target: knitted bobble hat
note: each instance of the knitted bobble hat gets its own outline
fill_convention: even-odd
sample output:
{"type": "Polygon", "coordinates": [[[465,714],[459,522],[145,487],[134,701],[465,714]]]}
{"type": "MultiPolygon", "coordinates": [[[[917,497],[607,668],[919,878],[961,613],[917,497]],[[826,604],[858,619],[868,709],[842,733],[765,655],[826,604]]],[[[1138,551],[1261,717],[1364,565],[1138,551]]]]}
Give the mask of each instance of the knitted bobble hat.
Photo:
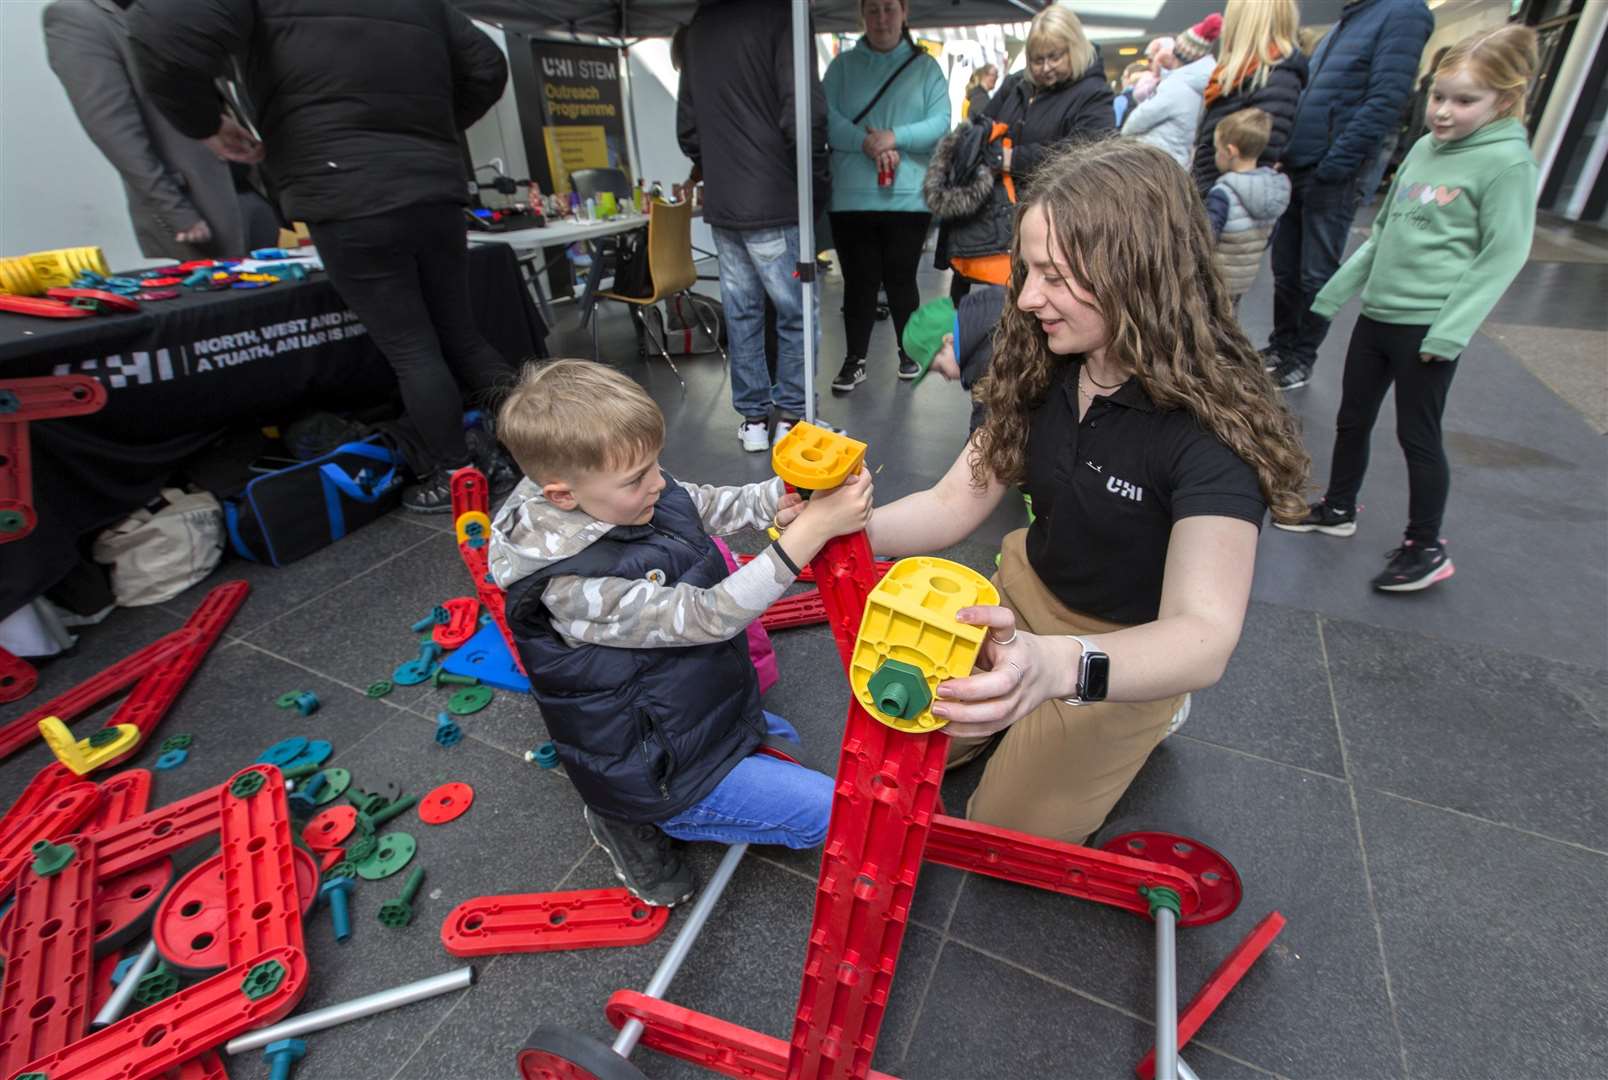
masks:
{"type": "Polygon", "coordinates": [[[1190,63],[1206,55],[1211,51],[1221,32],[1222,18],[1220,13],[1213,12],[1187,30],[1178,35],[1174,41],[1173,50],[1174,55],[1180,63],[1190,63]]]}

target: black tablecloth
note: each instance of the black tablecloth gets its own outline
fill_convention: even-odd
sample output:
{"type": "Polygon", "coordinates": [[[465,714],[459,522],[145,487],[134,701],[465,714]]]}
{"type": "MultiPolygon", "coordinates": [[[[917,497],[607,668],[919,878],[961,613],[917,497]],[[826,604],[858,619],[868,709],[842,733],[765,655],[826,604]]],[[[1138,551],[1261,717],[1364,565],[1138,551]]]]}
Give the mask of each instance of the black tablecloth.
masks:
{"type": "MultiPolygon", "coordinates": [[[[0,377],[91,373],[108,388],[108,405],[97,414],[30,424],[36,528],[27,538],[0,545],[0,618],[46,590],[76,563],[79,537],[114,523],[156,495],[167,472],[232,425],[278,423],[312,407],[336,410],[366,406],[396,397],[397,387],[391,370],[322,272],[303,282],[259,289],[193,293],[166,302],[145,302],[138,313],[55,321],[0,313],[0,377]]],[[[545,327],[522,281],[514,251],[504,244],[471,246],[469,268],[476,319],[487,340],[513,364],[545,353],[545,327]]]]}

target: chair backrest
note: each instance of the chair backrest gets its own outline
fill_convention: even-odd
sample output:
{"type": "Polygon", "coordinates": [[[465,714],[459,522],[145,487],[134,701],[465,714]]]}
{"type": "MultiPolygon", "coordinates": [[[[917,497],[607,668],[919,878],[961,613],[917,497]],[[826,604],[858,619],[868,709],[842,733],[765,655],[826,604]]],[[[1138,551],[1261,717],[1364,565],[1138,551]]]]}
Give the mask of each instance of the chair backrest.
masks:
{"type": "Polygon", "coordinates": [[[692,288],[698,279],[692,255],[691,234],[691,203],[685,200],[674,204],[652,199],[649,206],[648,251],[654,301],[692,288]]]}
{"type": "Polygon", "coordinates": [[[570,174],[570,185],[582,202],[605,191],[612,192],[623,206],[630,203],[632,195],[631,181],[624,171],[614,168],[590,168],[577,170],[570,174]]]}

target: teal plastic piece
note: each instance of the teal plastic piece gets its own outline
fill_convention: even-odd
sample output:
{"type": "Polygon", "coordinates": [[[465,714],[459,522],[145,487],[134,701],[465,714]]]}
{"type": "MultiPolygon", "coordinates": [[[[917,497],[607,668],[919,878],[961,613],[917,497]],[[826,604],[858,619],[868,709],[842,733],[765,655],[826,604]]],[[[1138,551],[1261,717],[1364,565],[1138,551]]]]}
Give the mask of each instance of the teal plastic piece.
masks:
{"type": "Polygon", "coordinates": [[[157,758],[153,767],[158,770],[166,770],[178,767],[187,761],[188,751],[181,748],[166,751],[157,758]]]}
{"type": "Polygon", "coordinates": [[[449,748],[461,741],[462,733],[459,727],[446,712],[438,713],[435,739],[441,746],[449,748]]]}
{"type": "Polygon", "coordinates": [[[290,764],[298,758],[308,746],[309,740],[303,736],[293,736],[280,741],[267,748],[257,759],[257,763],[281,766],[290,764]]]}

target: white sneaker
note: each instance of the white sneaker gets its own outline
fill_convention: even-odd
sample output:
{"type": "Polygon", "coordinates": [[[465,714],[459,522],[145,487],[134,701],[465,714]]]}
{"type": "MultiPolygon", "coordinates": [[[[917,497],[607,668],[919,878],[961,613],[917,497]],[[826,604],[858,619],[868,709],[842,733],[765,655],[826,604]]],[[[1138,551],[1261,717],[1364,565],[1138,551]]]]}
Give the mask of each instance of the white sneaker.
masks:
{"type": "Polygon", "coordinates": [[[1171,719],[1165,737],[1171,735],[1177,731],[1188,718],[1191,710],[1192,695],[1186,693],[1182,704],[1171,719]]]}
{"type": "MultiPolygon", "coordinates": [[[[746,421],[739,427],[739,436],[743,449],[748,452],[762,452],[768,449],[770,445],[767,435],[766,425],[765,421],[746,421]]],[[[779,432],[783,426],[779,425],[779,432]]]]}
{"type": "MultiPolygon", "coordinates": [[[[769,445],[773,446],[780,442],[792,428],[794,421],[782,420],[777,423],[769,445]]],[[[761,450],[766,447],[760,447],[761,450]]]]}

